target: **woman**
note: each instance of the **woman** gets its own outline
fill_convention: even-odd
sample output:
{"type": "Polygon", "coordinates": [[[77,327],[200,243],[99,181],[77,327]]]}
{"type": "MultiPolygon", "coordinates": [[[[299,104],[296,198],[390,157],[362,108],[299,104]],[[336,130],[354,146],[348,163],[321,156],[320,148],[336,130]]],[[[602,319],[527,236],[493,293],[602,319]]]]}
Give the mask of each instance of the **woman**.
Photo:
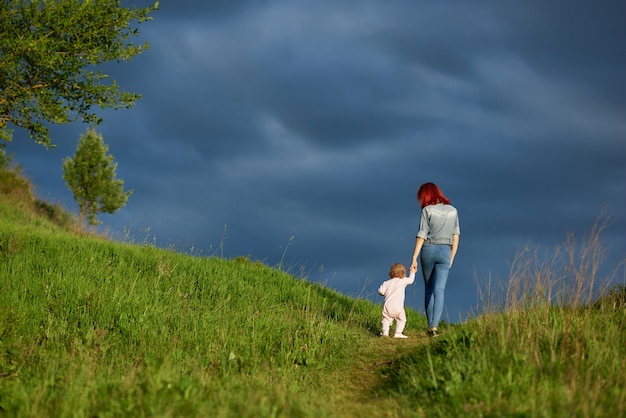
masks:
{"type": "Polygon", "coordinates": [[[459,244],[460,229],[457,210],[450,204],[450,200],[444,196],[438,186],[433,183],[424,183],[420,187],[416,196],[422,209],[419,229],[416,239],[411,267],[417,267],[417,258],[420,256],[425,287],[425,307],[428,324],[428,335],[437,336],[437,328],[443,312],[445,287],[449,272],[454,260],[459,244]]]}

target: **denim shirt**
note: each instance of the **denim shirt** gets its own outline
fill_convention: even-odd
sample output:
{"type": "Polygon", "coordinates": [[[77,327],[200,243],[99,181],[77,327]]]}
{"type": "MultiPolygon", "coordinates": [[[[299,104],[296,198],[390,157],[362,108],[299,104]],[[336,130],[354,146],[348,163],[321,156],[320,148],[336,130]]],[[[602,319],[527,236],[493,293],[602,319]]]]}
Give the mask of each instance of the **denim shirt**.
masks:
{"type": "Polygon", "coordinates": [[[420,225],[419,230],[417,234],[417,238],[423,238],[426,244],[443,244],[452,245],[452,235],[460,235],[460,229],[457,210],[452,205],[442,204],[437,204],[424,207],[421,212],[420,225]]]}

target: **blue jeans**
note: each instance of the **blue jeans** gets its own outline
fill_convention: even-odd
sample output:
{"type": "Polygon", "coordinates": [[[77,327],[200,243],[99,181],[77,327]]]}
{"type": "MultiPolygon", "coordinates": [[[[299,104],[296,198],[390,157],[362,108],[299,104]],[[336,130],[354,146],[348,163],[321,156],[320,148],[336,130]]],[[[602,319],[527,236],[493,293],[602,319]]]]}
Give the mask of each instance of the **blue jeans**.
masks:
{"type": "Polygon", "coordinates": [[[429,328],[438,327],[439,322],[443,313],[444,305],[444,292],[450,268],[451,250],[450,245],[436,245],[424,244],[421,250],[420,258],[425,286],[425,310],[429,328]]]}

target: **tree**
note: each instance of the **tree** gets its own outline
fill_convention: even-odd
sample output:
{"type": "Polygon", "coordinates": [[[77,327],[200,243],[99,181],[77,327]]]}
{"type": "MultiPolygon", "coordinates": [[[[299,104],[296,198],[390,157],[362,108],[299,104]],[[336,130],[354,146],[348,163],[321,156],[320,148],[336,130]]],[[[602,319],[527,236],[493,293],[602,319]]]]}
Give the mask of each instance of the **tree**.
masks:
{"type": "Polygon", "coordinates": [[[73,192],[74,198],[80,209],[79,218],[79,227],[84,224],[86,218],[92,226],[102,223],[96,219],[98,213],[104,212],[112,214],[124,206],[132,191],[124,192],[124,181],[116,178],[116,170],[117,166],[112,155],[108,154],[108,146],[104,144],[103,138],[93,129],[89,129],[85,135],[81,135],[74,158],[66,157],[63,162],[63,177],[67,184],[69,189],[73,192]]]}
{"type": "Polygon", "coordinates": [[[91,125],[98,125],[102,120],[91,108],[129,108],[140,98],[139,94],[122,91],[114,80],[106,85],[107,75],[96,69],[98,65],[112,61],[127,61],[149,47],[148,43],[137,45],[128,40],[138,34],[138,29],[132,26],[152,19],[149,14],[158,9],[158,1],[152,6],[144,8],[132,8],[122,7],[119,0],[1,0],[0,5],[0,140],[10,141],[12,137],[10,126],[26,129],[34,141],[48,147],[53,146],[46,123],[65,124],[80,119],[91,125]]]}

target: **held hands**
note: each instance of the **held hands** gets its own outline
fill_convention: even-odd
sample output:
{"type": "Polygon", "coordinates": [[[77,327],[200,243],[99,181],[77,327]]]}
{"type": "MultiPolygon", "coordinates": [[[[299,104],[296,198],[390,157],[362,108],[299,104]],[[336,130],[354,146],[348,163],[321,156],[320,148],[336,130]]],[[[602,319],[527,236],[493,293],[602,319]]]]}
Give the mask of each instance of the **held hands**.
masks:
{"type": "Polygon", "coordinates": [[[410,272],[412,273],[416,273],[418,269],[418,267],[417,262],[415,262],[411,264],[410,268],[410,272]]]}

